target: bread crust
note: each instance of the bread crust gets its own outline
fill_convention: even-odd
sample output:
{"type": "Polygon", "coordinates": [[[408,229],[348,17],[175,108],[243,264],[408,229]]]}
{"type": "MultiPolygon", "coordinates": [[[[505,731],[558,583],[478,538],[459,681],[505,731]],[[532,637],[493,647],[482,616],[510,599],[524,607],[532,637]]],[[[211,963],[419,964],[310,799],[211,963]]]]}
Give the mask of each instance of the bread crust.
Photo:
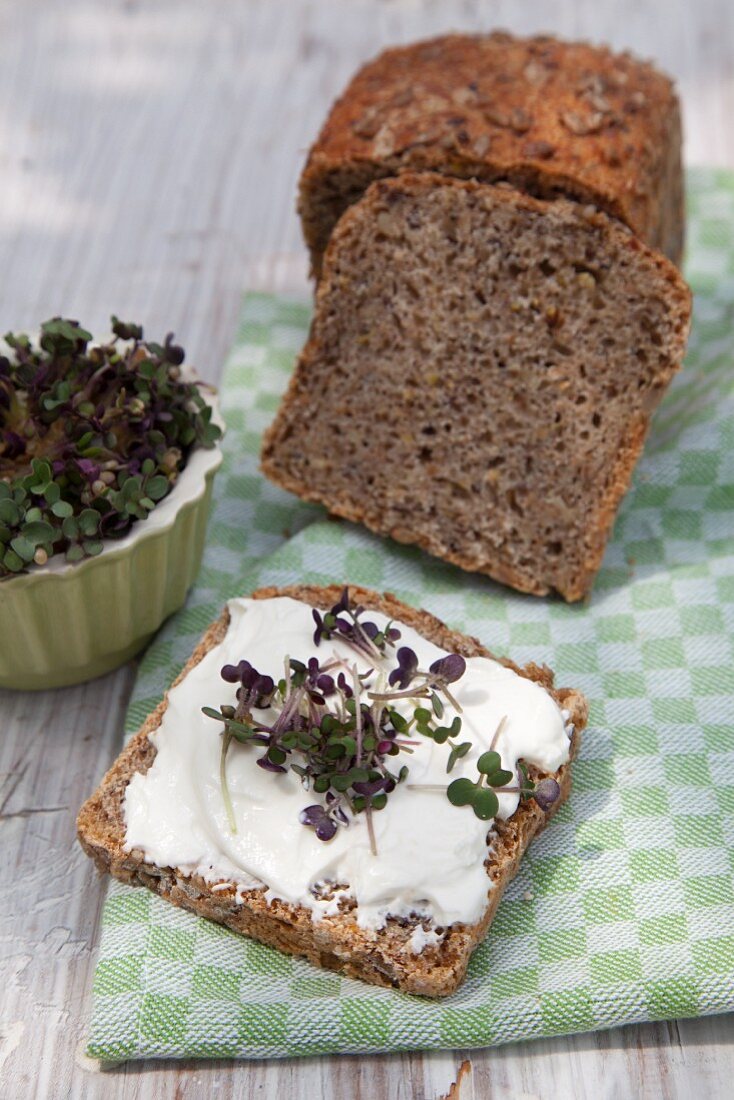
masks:
{"type": "Polygon", "coordinates": [[[680,264],[684,233],[684,219],[680,105],[672,81],[648,62],[584,42],[563,42],[545,35],[522,39],[497,31],[487,35],[449,35],[385,51],[360,69],[336,102],[311,150],[300,180],[298,207],[314,273],[320,275],[323,253],[334,226],[347,206],[358,200],[373,180],[407,171],[430,171],[488,182],[507,180],[523,191],[545,198],[563,196],[594,204],[628,225],[639,237],[680,264]]]}
{"type": "MultiPolygon", "coordinates": [[[[436,997],[451,995],[463,980],[471,954],[486,934],[506,885],[514,877],[526,847],[551,817],[532,800],[522,803],[510,820],[496,823],[486,864],[488,876],[488,904],[482,919],[474,925],[452,925],[438,946],[427,947],[417,956],[410,951],[408,942],[416,923],[391,918],[380,932],[360,929],[353,915],[353,902],[344,903],[338,914],[315,923],[308,908],[277,900],[266,902],[263,888],[242,891],[238,902],[233,888],[214,892],[200,877],[146,862],[139,851],[125,852],[124,796],[127,785],[135,772],[147,772],[157,752],[149,737],[160,723],[168,702],[168,692],[128,744],[79,813],[77,823],[79,842],[98,868],[131,885],[146,886],[170,902],[290,954],[302,956],[315,965],[379,985],[396,987],[406,992],[436,997]]],[[[360,604],[404,622],[441,647],[468,656],[493,656],[477,639],[451,630],[428,612],[412,609],[392,596],[350,585],[350,593],[360,604]]],[[[583,695],[572,689],[554,689],[552,672],[544,666],[530,665],[522,668],[504,659],[505,666],[542,685],[571,716],[575,729],[571,745],[572,758],[576,755],[589,710],[583,695]]],[[[284,588],[266,587],[252,593],[255,600],[287,595],[315,607],[327,608],[338,600],[342,586],[294,586],[284,588]]],[[[230,618],[227,611],[208,628],[173,687],[225,636],[230,618]]],[[[570,762],[555,773],[562,792],[552,811],[562,804],[571,788],[570,762]]]]}

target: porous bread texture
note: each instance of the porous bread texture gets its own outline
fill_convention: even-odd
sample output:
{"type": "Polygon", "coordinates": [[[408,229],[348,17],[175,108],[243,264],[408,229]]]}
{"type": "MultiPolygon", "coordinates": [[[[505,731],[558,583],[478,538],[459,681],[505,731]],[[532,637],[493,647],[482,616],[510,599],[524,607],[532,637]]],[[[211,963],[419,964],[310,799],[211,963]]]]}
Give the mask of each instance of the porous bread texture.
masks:
{"type": "Polygon", "coordinates": [[[683,247],[684,217],[680,106],[672,82],[649,63],[584,42],[562,42],[546,36],[519,38],[500,32],[486,35],[451,35],[387,50],[359,70],[330,113],[310,152],[300,180],[299,212],[315,275],[320,273],[323,254],[332,231],[343,211],[360,197],[373,180],[407,171],[434,170],[452,176],[490,182],[504,179],[529,194],[548,199],[563,196],[591,203],[623,221],[640,237],[679,264],[683,247]]]}
{"type": "Polygon", "coordinates": [[[577,202],[536,200],[507,187],[454,180],[433,174],[406,175],[373,183],[363,198],[343,215],[329,245],[309,337],[277,415],[263,440],[262,469],[271,480],[308,500],[322,502],[333,513],[529,593],[579,599],[590,591],[614,518],[643,445],[651,415],[683,357],[690,316],[690,293],[673,263],[645,246],[619,222],[577,202]]]}
{"type": "MultiPolygon", "coordinates": [[[[462,981],[473,949],[483,940],[505,887],[517,870],[526,847],[568,795],[571,779],[570,763],[555,773],[562,794],[548,814],[533,801],[524,802],[508,822],[495,821],[487,839],[488,902],[483,918],[475,925],[454,925],[444,930],[441,942],[415,955],[408,942],[419,920],[390,918],[380,931],[362,930],[355,921],[353,900],[341,901],[339,914],[314,922],[308,909],[277,900],[265,901],[265,887],[237,892],[232,887],[215,891],[202,878],[145,862],[141,851],[125,851],[124,797],[129,780],[137,772],[147,772],[157,752],[149,737],[160,723],[167,706],[167,695],[127,746],[79,813],[77,825],[80,844],[99,869],[129,884],[145,886],[179,906],[291,954],[302,956],[313,964],[382,986],[393,986],[407,992],[436,997],[452,994],[462,981]]],[[[474,638],[451,630],[429,613],[408,607],[391,596],[350,585],[350,594],[361,604],[413,627],[441,648],[467,656],[493,656],[474,638]]],[[[588,710],[584,696],[570,688],[554,689],[551,670],[531,664],[523,668],[505,660],[518,674],[542,685],[563,709],[567,710],[575,727],[570,754],[575,757],[588,710]]],[[[252,593],[255,600],[287,595],[324,610],[336,603],[342,586],[319,587],[298,585],[285,588],[264,588],[252,593]]],[[[227,610],[207,631],[175,682],[173,687],[225,636],[229,621],[227,610]]],[[[542,774],[530,768],[534,778],[542,774]]]]}

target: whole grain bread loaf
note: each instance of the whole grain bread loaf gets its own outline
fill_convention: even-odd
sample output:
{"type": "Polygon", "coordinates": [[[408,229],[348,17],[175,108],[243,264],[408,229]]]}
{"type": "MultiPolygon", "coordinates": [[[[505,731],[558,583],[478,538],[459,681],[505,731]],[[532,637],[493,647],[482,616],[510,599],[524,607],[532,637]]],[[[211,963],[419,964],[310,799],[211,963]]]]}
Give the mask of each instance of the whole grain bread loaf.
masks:
{"type": "Polygon", "coordinates": [[[626,223],[640,238],[680,262],[684,225],[680,109],[672,82],[652,66],[629,55],[582,43],[567,43],[545,36],[524,39],[495,33],[481,36],[451,35],[388,50],[363,67],[334,105],[311,151],[300,181],[299,211],[314,273],[320,274],[323,253],[332,231],[343,211],[360,197],[373,180],[407,171],[433,170],[453,176],[489,181],[506,180],[528,193],[543,198],[567,197],[591,203],[626,223]]]}
{"type": "MultiPolygon", "coordinates": [[[[141,852],[125,850],[124,798],[128,783],[135,772],[147,772],[157,752],[149,737],[159,724],[167,706],[167,695],[127,746],[78,815],[78,834],[82,847],[100,869],[127,883],[148,887],[172,903],[322,967],[383,986],[394,986],[408,992],[434,996],[447,996],[460,985],[472,952],[485,936],[504,889],[515,874],[528,844],[568,795],[571,779],[570,763],[554,774],[562,795],[546,813],[533,800],[523,802],[508,821],[495,821],[489,835],[486,864],[488,896],[485,914],[476,925],[454,925],[445,930],[441,942],[415,954],[408,944],[419,919],[390,919],[379,932],[360,928],[355,919],[352,900],[342,900],[338,914],[314,922],[308,909],[277,900],[266,901],[264,887],[237,893],[232,886],[215,890],[200,877],[184,874],[176,867],[161,867],[145,862],[141,852]]],[[[359,603],[413,627],[436,645],[465,656],[492,656],[475,638],[452,631],[429,613],[410,608],[393,597],[352,586],[349,591],[359,603]]],[[[570,757],[575,757],[587,717],[587,704],[581,693],[567,688],[554,689],[551,670],[531,664],[523,668],[503,660],[520,675],[541,684],[569,715],[574,727],[570,757]]],[[[282,589],[264,588],[252,594],[255,599],[288,596],[325,610],[338,600],[342,587],[294,586],[282,589]]],[[[208,629],[175,683],[179,682],[225,635],[228,625],[227,611],[208,629]]],[[[534,779],[542,774],[529,768],[534,779]]]]}
{"type": "Polygon", "coordinates": [[[646,246],[620,222],[579,203],[537,200],[508,187],[408,173],[373,183],[363,198],[343,215],[329,243],[310,334],[276,418],[263,440],[262,469],[279,485],[375,531],[419,546],[464,568],[542,596],[554,590],[570,601],[584,597],[593,583],[616,512],[642,448],[652,412],[683,357],[690,316],[690,293],[672,262],[646,246]]]}

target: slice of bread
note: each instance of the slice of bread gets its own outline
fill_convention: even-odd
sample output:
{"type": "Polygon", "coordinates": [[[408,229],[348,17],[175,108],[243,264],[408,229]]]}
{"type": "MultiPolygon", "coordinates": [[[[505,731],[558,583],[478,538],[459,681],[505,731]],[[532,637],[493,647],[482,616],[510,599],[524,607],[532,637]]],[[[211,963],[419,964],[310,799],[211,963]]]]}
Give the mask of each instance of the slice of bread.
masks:
{"type": "Polygon", "coordinates": [[[264,438],[261,469],[277,484],[346,518],[529,593],[579,599],[591,589],[619,503],[640,454],[652,414],[684,355],[690,318],[690,292],[673,263],[641,243],[625,226],[592,208],[563,200],[543,202],[513,189],[438,176],[406,174],[377,182],[342,217],[329,243],[310,334],[276,418],[264,438]]]}
{"type": "MultiPolygon", "coordinates": [[[[135,735],[79,813],[78,834],[82,846],[101,872],[108,872],[125,883],[146,886],[173,903],[317,965],[376,984],[430,996],[445,996],[455,991],[464,976],[470,955],[486,934],[506,884],[511,880],[531,839],[543,828],[549,817],[533,799],[522,803],[510,820],[493,822],[486,858],[488,896],[485,914],[476,925],[451,925],[438,945],[428,946],[419,954],[412,953],[409,941],[419,920],[388,918],[386,926],[377,932],[358,927],[350,900],[341,901],[339,913],[314,923],[309,909],[277,900],[265,901],[265,887],[243,891],[238,901],[233,887],[216,891],[200,877],[185,875],[174,867],[160,867],[146,862],[139,851],[125,852],[124,798],[127,785],[135,772],[147,772],[157,753],[148,736],[158,727],[167,706],[166,696],[135,735]]],[[[411,626],[440,647],[467,656],[492,656],[475,638],[452,631],[426,611],[416,611],[390,596],[351,586],[350,592],[361,604],[411,626]]],[[[571,689],[553,689],[553,674],[545,667],[530,665],[522,669],[504,660],[517,673],[542,685],[563,709],[568,711],[575,728],[571,744],[572,759],[578,750],[580,733],[586,724],[587,706],[583,695],[571,689]]],[[[281,589],[265,588],[253,593],[254,599],[288,596],[325,610],[338,600],[342,586],[325,587],[295,586],[281,589]]],[[[227,634],[228,612],[208,629],[175,683],[179,682],[227,634]]],[[[554,774],[562,792],[552,811],[562,803],[570,790],[570,763],[554,774]]],[[[529,769],[535,779],[541,774],[529,769]]]]}
{"type": "Polygon", "coordinates": [[[684,218],[680,107],[672,82],[648,62],[584,42],[563,42],[547,36],[520,38],[497,32],[485,35],[448,35],[386,50],[359,70],[334,105],[310,153],[300,181],[299,210],[314,273],[318,275],[329,238],[344,209],[359,199],[373,180],[410,171],[433,170],[449,176],[492,182],[505,179],[524,192],[549,200],[561,196],[590,203],[625,222],[640,238],[679,262],[682,250],[684,218]]]}

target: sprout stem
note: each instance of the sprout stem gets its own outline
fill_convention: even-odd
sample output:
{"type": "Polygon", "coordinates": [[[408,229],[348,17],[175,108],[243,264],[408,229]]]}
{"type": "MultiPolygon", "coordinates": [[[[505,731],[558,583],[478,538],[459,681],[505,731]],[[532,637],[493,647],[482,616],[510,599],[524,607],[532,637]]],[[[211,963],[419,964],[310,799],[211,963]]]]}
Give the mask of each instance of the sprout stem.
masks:
{"type": "Polygon", "coordinates": [[[370,805],[368,804],[365,811],[366,815],[367,825],[370,843],[371,854],[376,858],[378,854],[372,816],[372,810],[370,805]]]}
{"type": "Polygon", "coordinates": [[[225,724],[222,740],[220,756],[220,784],[223,801],[228,820],[230,830],[233,834],[237,834],[237,827],[227,781],[226,770],[226,761],[228,749],[232,738],[232,736],[225,724]]]}
{"type": "Polygon", "coordinates": [[[388,701],[403,698],[425,698],[429,695],[427,687],[422,687],[417,689],[408,689],[396,692],[368,692],[368,697],[373,700],[388,701]]]}
{"type": "MultiPolygon", "coordinates": [[[[362,758],[362,720],[360,696],[360,691],[361,687],[357,665],[352,665],[355,704],[356,760],[357,767],[361,766],[362,758]]],[[[368,813],[368,823],[369,821],[369,811],[368,813]]]]}
{"type": "Polygon", "coordinates": [[[495,746],[507,720],[507,715],[504,715],[500,720],[494,733],[492,740],[490,744],[490,751],[495,750],[495,746]]]}
{"type": "Polygon", "coordinates": [[[463,713],[462,707],[455,698],[445,684],[442,684],[440,689],[457,712],[458,713],[463,713]]]}

